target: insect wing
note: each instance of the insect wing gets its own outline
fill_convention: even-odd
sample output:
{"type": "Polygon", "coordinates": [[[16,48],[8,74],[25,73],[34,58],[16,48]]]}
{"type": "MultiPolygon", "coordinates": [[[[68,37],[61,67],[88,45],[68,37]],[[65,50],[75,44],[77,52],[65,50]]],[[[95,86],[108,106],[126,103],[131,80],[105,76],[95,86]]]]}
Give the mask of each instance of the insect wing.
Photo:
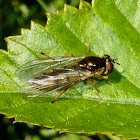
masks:
{"type": "Polygon", "coordinates": [[[23,82],[27,82],[32,79],[33,79],[38,75],[48,70],[54,69],[60,67],[70,64],[82,59],[82,57],[63,57],[65,58],[60,58],[53,60],[55,59],[44,59],[31,61],[23,65],[17,69],[16,74],[19,79],[23,82]]]}
{"type": "MultiPolygon", "coordinates": [[[[74,61],[73,65],[71,62],[69,65],[64,65],[60,67],[55,68],[51,73],[48,73],[49,70],[47,70],[43,73],[34,78],[29,81],[29,84],[22,88],[23,89],[22,92],[26,96],[32,97],[37,96],[43,96],[47,94],[52,93],[58,90],[63,89],[72,85],[79,81],[87,79],[90,73],[89,71],[79,69],[78,65],[74,61]]],[[[79,60],[78,58],[77,60],[79,60]]]]}

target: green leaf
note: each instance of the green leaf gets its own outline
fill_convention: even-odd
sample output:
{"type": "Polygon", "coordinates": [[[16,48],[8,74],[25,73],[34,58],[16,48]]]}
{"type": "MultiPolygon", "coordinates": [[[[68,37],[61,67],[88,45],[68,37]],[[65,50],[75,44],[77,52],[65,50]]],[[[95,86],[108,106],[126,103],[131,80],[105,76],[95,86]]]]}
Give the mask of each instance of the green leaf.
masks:
{"type": "Polygon", "coordinates": [[[1,92],[0,101],[0,112],[8,117],[15,117],[15,121],[28,122],[37,125],[48,127],[67,132],[76,133],[94,134],[99,132],[105,134],[111,133],[112,134],[120,135],[127,138],[140,138],[139,130],[140,130],[140,77],[139,70],[140,72],[140,37],[139,33],[140,29],[138,1],[128,1],[96,0],[92,2],[92,6],[84,1],[80,3],[79,10],[71,6],[65,5],[64,10],[55,14],[47,14],[48,18],[46,28],[34,22],[31,23],[31,30],[23,29],[20,36],[15,36],[6,38],[8,46],[8,52],[0,49],[0,94],[1,92]],[[103,99],[100,101],[92,84],[87,81],[83,81],[70,88],[58,101],[53,104],[49,104],[61,91],[51,94],[47,97],[29,98],[25,98],[18,92],[22,86],[22,84],[15,74],[16,69],[23,64],[33,60],[45,58],[39,54],[41,51],[52,57],[63,56],[69,53],[72,53],[76,56],[81,56],[86,52],[89,41],[91,44],[90,51],[90,55],[101,56],[108,53],[113,58],[118,58],[121,65],[115,65],[115,69],[112,74],[109,75],[110,82],[95,80],[98,89],[103,99]]]}

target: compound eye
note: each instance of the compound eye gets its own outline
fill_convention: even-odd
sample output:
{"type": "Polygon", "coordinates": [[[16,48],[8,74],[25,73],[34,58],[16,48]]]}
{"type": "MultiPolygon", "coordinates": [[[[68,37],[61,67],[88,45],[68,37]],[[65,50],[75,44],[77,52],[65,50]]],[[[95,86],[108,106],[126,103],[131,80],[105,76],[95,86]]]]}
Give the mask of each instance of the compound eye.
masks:
{"type": "Polygon", "coordinates": [[[107,61],[106,64],[106,72],[108,73],[112,73],[114,66],[112,63],[107,61]]]}

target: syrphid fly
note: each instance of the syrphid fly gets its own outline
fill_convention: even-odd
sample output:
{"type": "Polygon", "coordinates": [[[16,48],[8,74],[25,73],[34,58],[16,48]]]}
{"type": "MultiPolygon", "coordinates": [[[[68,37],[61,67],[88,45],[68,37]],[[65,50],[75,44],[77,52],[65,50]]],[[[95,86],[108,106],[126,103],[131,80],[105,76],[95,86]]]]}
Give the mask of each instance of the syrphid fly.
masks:
{"type": "Polygon", "coordinates": [[[23,65],[17,69],[16,74],[19,78],[25,81],[27,81],[26,87],[24,87],[24,91],[28,93],[29,89],[31,94],[27,94],[28,97],[32,97],[41,96],[35,91],[41,91],[43,95],[44,94],[47,94],[55,92],[59,90],[63,91],[50,103],[54,103],[57,99],[58,100],[61,95],[70,87],[76,83],[83,80],[87,79],[92,83],[94,84],[95,88],[100,99],[102,99],[98,91],[95,83],[92,79],[92,77],[95,77],[104,79],[108,81],[109,81],[108,76],[104,76],[103,74],[108,74],[112,73],[114,66],[114,64],[117,59],[112,59],[109,55],[105,55],[100,58],[101,57],[89,56],[74,57],[72,54],[71,57],[66,56],[61,58],[54,59],[50,57],[47,56],[47,59],[44,59],[31,61],[23,65]]]}

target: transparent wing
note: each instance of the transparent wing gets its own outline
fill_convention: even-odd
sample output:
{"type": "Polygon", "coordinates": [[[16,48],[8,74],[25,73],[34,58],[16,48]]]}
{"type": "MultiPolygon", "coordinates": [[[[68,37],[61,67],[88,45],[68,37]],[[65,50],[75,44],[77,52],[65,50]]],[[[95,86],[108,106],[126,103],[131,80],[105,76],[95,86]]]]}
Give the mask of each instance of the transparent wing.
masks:
{"type": "Polygon", "coordinates": [[[78,69],[80,68],[76,65],[68,66],[70,65],[55,69],[50,73],[49,74],[48,70],[43,73],[40,75],[39,75],[33,79],[29,81],[28,85],[25,85],[25,87],[23,87],[21,92],[25,94],[23,94],[24,96],[33,97],[40,96],[55,92],[55,91],[66,88],[67,87],[74,84],[79,81],[87,79],[91,73],[91,72],[84,70],[78,69]]]}
{"type": "Polygon", "coordinates": [[[23,65],[17,69],[16,74],[19,79],[23,81],[21,82],[26,82],[30,80],[31,79],[33,79],[38,75],[46,71],[61,67],[71,64],[76,63],[76,62],[81,60],[82,59],[84,58],[82,57],[63,57],[65,58],[60,58],[53,60],[55,59],[49,59],[37,60],[31,61],[23,65]]]}

